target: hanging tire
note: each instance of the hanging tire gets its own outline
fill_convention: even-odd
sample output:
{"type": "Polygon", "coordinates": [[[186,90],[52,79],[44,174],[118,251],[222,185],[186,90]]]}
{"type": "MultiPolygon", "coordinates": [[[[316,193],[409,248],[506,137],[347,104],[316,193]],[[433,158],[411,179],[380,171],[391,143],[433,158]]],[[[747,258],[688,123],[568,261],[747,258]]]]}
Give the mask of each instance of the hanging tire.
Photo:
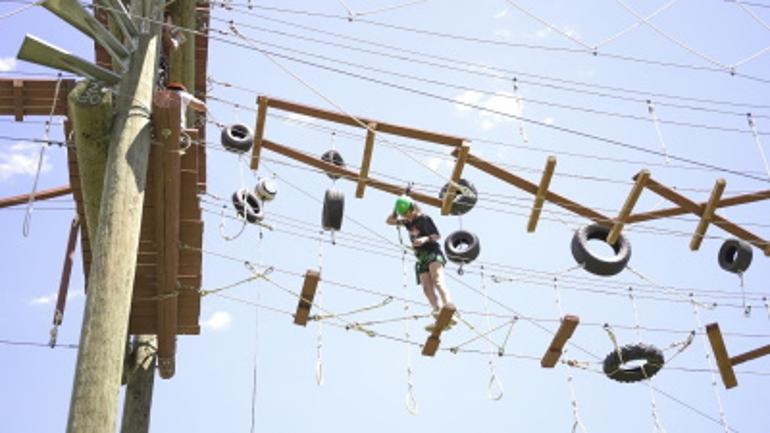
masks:
{"type": "Polygon", "coordinates": [[[251,130],[248,126],[241,124],[234,124],[226,127],[222,130],[221,137],[221,144],[226,150],[237,153],[244,153],[250,151],[253,141],[253,135],[251,130]]]}
{"type": "Polygon", "coordinates": [[[324,201],[322,213],[322,226],[324,230],[339,231],[341,228],[343,218],[344,206],[344,194],[340,191],[330,189],[326,191],[324,201]]]}
{"type": "Polygon", "coordinates": [[[237,213],[240,217],[245,218],[247,222],[254,224],[260,221],[264,218],[264,214],[262,204],[254,193],[251,192],[244,188],[233,193],[232,198],[233,205],[237,213]]]}
{"type": "Polygon", "coordinates": [[[753,253],[751,245],[743,240],[731,239],[724,242],[719,251],[718,256],[719,266],[726,271],[734,273],[743,273],[748,269],[752,261],[753,253]]]}
{"type": "Polygon", "coordinates": [[[277,184],[273,179],[267,178],[260,178],[255,188],[255,192],[258,197],[264,202],[273,200],[277,194],[278,190],[277,184]]]}
{"type": "Polygon", "coordinates": [[[641,343],[623,346],[619,351],[615,350],[608,354],[603,363],[603,371],[609,378],[620,382],[627,383],[637,382],[650,378],[660,371],[665,362],[663,352],[654,346],[641,343]],[[623,365],[632,361],[639,361],[641,360],[646,361],[642,366],[630,368],[623,368],[623,365]]]}
{"type": "Polygon", "coordinates": [[[630,259],[631,253],[631,246],[627,239],[621,234],[617,241],[614,245],[610,245],[616,254],[612,257],[600,256],[591,252],[588,247],[588,241],[598,239],[606,242],[610,229],[604,226],[597,224],[593,224],[582,227],[576,231],[573,237],[571,245],[572,254],[578,264],[583,264],[584,269],[593,274],[603,276],[611,276],[620,273],[626,266],[630,259]]]}
{"type": "MultiPolygon", "coordinates": [[[[474,185],[466,179],[460,179],[457,183],[471,190],[473,194],[471,195],[465,195],[455,189],[455,196],[450,209],[450,214],[455,215],[462,215],[470,211],[475,205],[477,201],[477,191],[474,185]]],[[[439,192],[439,198],[443,199],[448,190],[450,184],[447,182],[439,192]]]]}
{"type": "MultiPolygon", "coordinates": [[[[330,150],[321,155],[321,159],[326,162],[334,165],[340,167],[345,168],[345,163],[340,153],[335,150],[330,150]]],[[[327,172],[327,176],[334,180],[341,178],[339,175],[331,174],[327,172]]]]}
{"type": "Polygon", "coordinates": [[[445,240],[444,247],[448,260],[458,264],[466,264],[471,262],[477,258],[480,253],[480,243],[478,237],[474,234],[468,231],[460,230],[451,233],[445,240]]]}

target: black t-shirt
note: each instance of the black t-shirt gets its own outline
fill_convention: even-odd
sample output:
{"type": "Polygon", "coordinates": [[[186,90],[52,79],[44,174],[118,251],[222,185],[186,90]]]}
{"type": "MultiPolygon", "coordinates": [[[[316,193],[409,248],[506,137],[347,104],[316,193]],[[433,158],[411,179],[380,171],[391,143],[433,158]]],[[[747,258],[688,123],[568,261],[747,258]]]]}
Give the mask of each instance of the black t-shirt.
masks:
{"type": "MultiPolygon", "coordinates": [[[[405,221],[404,225],[407,229],[411,240],[421,237],[433,235],[439,235],[438,230],[430,217],[421,213],[411,221],[405,221]]],[[[441,252],[441,248],[438,242],[431,240],[419,247],[415,248],[415,252],[420,252],[429,253],[434,252],[438,253],[441,252]]]]}

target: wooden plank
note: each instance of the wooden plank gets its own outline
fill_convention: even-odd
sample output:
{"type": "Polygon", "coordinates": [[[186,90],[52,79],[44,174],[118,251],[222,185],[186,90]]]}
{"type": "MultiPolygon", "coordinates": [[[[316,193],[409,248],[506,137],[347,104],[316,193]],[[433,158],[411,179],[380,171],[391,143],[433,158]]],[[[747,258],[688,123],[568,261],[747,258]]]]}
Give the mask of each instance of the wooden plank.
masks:
{"type": "Polygon", "coordinates": [[[369,123],[367,133],[360,171],[356,189],[356,198],[363,198],[366,185],[366,179],[368,178],[374,146],[375,136],[375,131],[377,127],[377,123],[369,123]]]}
{"type": "Polygon", "coordinates": [[[611,229],[606,241],[609,245],[614,245],[617,241],[621,233],[622,229],[638,200],[645,185],[650,177],[650,172],[647,170],[643,170],[635,176],[635,183],[632,188],[611,229]]]}
{"type": "MultiPolygon", "coordinates": [[[[684,215],[690,213],[690,210],[680,207],[674,207],[636,214],[629,216],[627,223],[635,223],[649,221],[668,217],[684,215]]],[[[770,199],[770,190],[764,190],[722,199],[717,203],[716,207],[721,208],[734,206],[756,202],[763,201],[770,199]]],[[[698,203],[698,207],[702,209],[706,206],[705,202],[698,203]]]]}
{"type": "Polygon", "coordinates": [[[706,326],[706,330],[717,364],[721,377],[726,388],[729,389],[737,386],[737,380],[733,370],[731,361],[727,352],[721,332],[718,323],[711,323],[706,326]]]}
{"type": "MultiPolygon", "coordinates": [[[[520,189],[533,195],[537,195],[538,186],[510,172],[498,167],[469,153],[466,163],[520,189]]],[[[555,204],[571,212],[589,219],[604,225],[608,225],[611,219],[598,212],[579,204],[553,192],[548,191],[545,196],[545,200],[555,204]]]]}
{"type": "Polygon", "coordinates": [[[566,315],[562,320],[558,329],[553,338],[549,347],[541,360],[541,367],[546,368],[553,368],[561,356],[563,351],[563,348],[567,341],[570,339],[579,323],[579,317],[574,315],[566,315]]]}
{"type": "Polygon", "coordinates": [[[770,345],[766,345],[761,347],[730,358],[731,365],[735,366],[742,363],[758,358],[768,355],[770,355],[770,345]]]}
{"type": "Polygon", "coordinates": [[[694,251],[699,249],[708,227],[712,220],[716,208],[716,204],[719,200],[724,191],[726,185],[726,181],[720,178],[716,182],[709,199],[705,207],[698,225],[690,243],[690,249],[694,251]]]}
{"type": "MultiPolygon", "coordinates": [[[[336,175],[349,180],[357,181],[358,177],[358,173],[337,166],[326,162],[315,156],[310,155],[276,143],[266,139],[262,141],[264,148],[306,164],[336,175]]],[[[367,186],[396,195],[401,195],[404,191],[404,187],[386,183],[372,178],[367,178],[366,181],[367,186]]],[[[436,207],[441,207],[441,200],[435,197],[424,194],[414,191],[410,191],[409,195],[417,201],[436,207]]]]}
{"type": "Polygon", "coordinates": [[[456,310],[456,308],[453,304],[449,303],[442,307],[440,311],[430,335],[427,339],[423,347],[422,354],[424,356],[434,356],[440,344],[440,336],[444,329],[449,325],[456,310]]]}
{"type": "Polygon", "coordinates": [[[15,120],[19,122],[23,120],[24,112],[23,89],[25,83],[21,80],[13,80],[13,93],[14,115],[15,120]]]}
{"type": "MultiPolygon", "coordinates": [[[[37,191],[34,196],[35,201],[39,201],[71,194],[72,190],[71,186],[67,185],[49,189],[37,191]]],[[[29,202],[31,194],[24,194],[20,195],[0,199],[0,209],[7,207],[25,204],[29,202]]]]}
{"type": "Polygon", "coordinates": [[[457,151],[453,153],[456,154],[456,163],[454,167],[453,172],[450,178],[451,181],[444,196],[441,207],[441,215],[449,215],[453,203],[455,198],[457,189],[454,185],[459,182],[469,151],[469,146],[462,144],[457,151]]]}
{"type": "MultiPolygon", "coordinates": [[[[700,217],[704,213],[704,208],[670,188],[665,186],[650,178],[646,185],[647,188],[664,198],[676,204],[687,211],[700,217]]],[[[713,224],[732,234],[740,239],[744,240],[764,251],[765,255],[770,256],[770,243],[740,227],[726,219],[714,213],[711,220],[713,224]]]]}
{"type": "Polygon", "coordinates": [[[379,132],[386,133],[419,140],[458,147],[462,145],[465,140],[464,139],[443,134],[435,133],[413,128],[357,117],[354,119],[349,115],[273,98],[269,98],[269,106],[278,109],[346,125],[358,127],[371,123],[377,123],[379,132]]]}
{"type": "Polygon", "coordinates": [[[540,183],[536,192],[533,207],[528,222],[527,231],[531,233],[535,231],[541,214],[545,199],[546,194],[553,176],[557,160],[555,156],[551,155],[547,160],[540,183]]]}
{"type": "Polygon", "coordinates": [[[252,150],[252,155],[250,165],[251,170],[257,170],[258,168],[265,128],[266,118],[268,106],[268,99],[264,96],[258,96],[257,101],[258,106],[252,150]]]}
{"type": "Polygon", "coordinates": [[[320,277],[320,273],[318,271],[308,270],[306,273],[297,308],[294,318],[294,324],[302,326],[306,326],[309,316],[310,311],[320,277]]]}

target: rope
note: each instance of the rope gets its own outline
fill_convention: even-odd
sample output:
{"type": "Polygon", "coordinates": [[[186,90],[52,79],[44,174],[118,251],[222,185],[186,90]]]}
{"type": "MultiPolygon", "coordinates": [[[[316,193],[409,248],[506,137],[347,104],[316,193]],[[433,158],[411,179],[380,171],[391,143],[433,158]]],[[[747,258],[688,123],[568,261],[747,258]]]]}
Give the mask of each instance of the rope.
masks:
{"type": "MultiPolygon", "coordinates": [[[[418,404],[414,392],[411,346],[406,345],[406,371],[407,389],[405,397],[405,406],[408,412],[412,415],[417,415],[419,411],[418,404]]],[[[407,249],[402,248],[401,257],[401,283],[404,294],[403,308],[405,315],[409,316],[409,292],[407,284],[407,270],[406,261],[407,249]]],[[[404,338],[407,342],[411,340],[409,321],[404,321],[404,338]]],[[[403,247],[403,243],[401,236],[400,226],[396,226],[399,236],[399,240],[403,247]]]]}
{"type": "Polygon", "coordinates": [[[650,100],[647,101],[648,108],[648,112],[655,128],[656,134],[664,156],[666,165],[670,165],[670,159],[668,153],[666,144],[663,138],[659,123],[659,118],[658,118],[654,103],[650,100]]]}
{"type": "Polygon", "coordinates": [[[594,47],[594,51],[597,52],[598,48],[611,42],[634,29],[645,23],[658,15],[668,9],[675,4],[679,0],[672,0],[665,4],[649,15],[640,20],[621,31],[597,43],[594,47]]]}
{"type": "Polygon", "coordinates": [[[747,121],[753,137],[758,149],[760,155],[764,164],[765,169],[770,179],[770,165],[767,158],[757,130],[751,113],[747,113],[747,121]]]}
{"type": "Polygon", "coordinates": [[[44,0],[40,0],[34,2],[18,8],[2,15],[0,15],[0,20],[2,20],[13,16],[20,13],[44,3],[44,0]]]}
{"type": "MultiPolygon", "coordinates": [[[[519,115],[523,114],[523,99],[519,96],[518,91],[518,87],[517,80],[515,77],[513,80],[513,94],[517,109],[519,115]]],[[[519,119],[518,131],[523,143],[528,144],[529,142],[528,136],[525,129],[525,125],[523,121],[519,119]]],[[[504,94],[500,94],[501,98],[506,96],[504,94]]]]}
{"type": "MultiPolygon", "coordinates": [[[[323,323],[317,316],[314,320],[318,321],[318,326],[316,342],[316,354],[315,377],[316,383],[318,386],[322,386],[324,381],[323,356],[323,323]]],[[[319,243],[318,250],[318,269],[319,275],[322,275],[324,258],[324,252],[323,231],[320,231],[318,239],[319,243]]],[[[323,300],[322,279],[319,279],[317,287],[317,293],[319,300],[319,304],[323,306],[323,300]]]]}
{"type": "MultiPolygon", "coordinates": [[[[488,385],[488,398],[495,401],[499,401],[503,396],[504,392],[503,385],[496,373],[496,361],[494,353],[490,353],[488,363],[490,371],[490,377],[488,385]]],[[[484,310],[486,318],[487,328],[491,330],[491,320],[489,314],[489,304],[483,264],[480,269],[480,276],[482,288],[484,295],[484,310]]],[[[490,349],[497,349],[498,354],[504,351],[503,346],[498,346],[494,344],[490,344],[490,349]]],[[[508,335],[510,335],[510,327],[509,331],[508,335]]]]}

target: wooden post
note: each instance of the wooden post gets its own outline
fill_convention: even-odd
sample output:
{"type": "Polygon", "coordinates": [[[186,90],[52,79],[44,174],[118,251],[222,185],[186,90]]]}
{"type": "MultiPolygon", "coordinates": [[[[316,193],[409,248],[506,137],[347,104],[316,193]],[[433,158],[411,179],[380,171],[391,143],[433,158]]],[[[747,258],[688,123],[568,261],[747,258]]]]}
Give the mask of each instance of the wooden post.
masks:
{"type": "Polygon", "coordinates": [[[375,138],[375,131],[377,127],[377,123],[369,122],[368,127],[363,157],[358,180],[356,190],[356,198],[363,198],[366,185],[366,180],[368,177],[372,157],[375,138]]]}
{"type": "Polygon", "coordinates": [[[54,327],[58,327],[62,323],[70,281],[72,267],[74,259],[78,234],[80,228],[79,219],[75,215],[71,223],[65,255],[59,289],[57,296],[57,300],[53,320],[54,327]]]}
{"type": "Polygon", "coordinates": [[[440,336],[444,329],[449,325],[456,310],[456,307],[452,304],[446,304],[441,309],[437,318],[430,336],[427,339],[422,351],[422,356],[434,356],[440,344],[440,336]]]}
{"type": "Polygon", "coordinates": [[[120,433],[145,433],[149,432],[156,363],[154,346],[156,346],[156,338],[151,335],[136,335],[133,340],[131,356],[131,361],[128,365],[130,369],[128,373],[120,433]]]}
{"type": "Polygon", "coordinates": [[[727,389],[737,386],[737,381],[724,342],[718,323],[712,323],[706,326],[707,333],[723,383],[727,389]]]}
{"type": "Polygon", "coordinates": [[[647,170],[643,170],[635,176],[635,182],[608,235],[606,242],[611,245],[613,245],[617,242],[623,227],[640,196],[642,191],[650,176],[650,172],[647,170]]]}
{"type": "Polygon", "coordinates": [[[441,209],[441,215],[448,215],[455,198],[457,189],[454,185],[459,182],[469,150],[469,146],[462,144],[456,152],[456,163],[453,170],[450,183],[443,198],[441,209]]]}
{"type": "Polygon", "coordinates": [[[79,174],[84,205],[86,225],[89,237],[92,242],[95,238],[98,226],[98,219],[104,181],[105,166],[107,161],[112,121],[112,93],[102,91],[103,85],[95,80],[85,80],[78,83],[68,96],[69,115],[73,123],[79,174]]]}
{"type": "Polygon", "coordinates": [[[252,155],[250,165],[251,170],[257,170],[258,168],[264,134],[268,104],[268,99],[264,96],[260,96],[257,98],[258,110],[255,127],[254,139],[252,149],[252,155]]]}
{"type": "Polygon", "coordinates": [[[552,155],[548,157],[539,186],[536,193],[532,211],[530,215],[527,227],[527,231],[531,233],[535,231],[545,201],[545,197],[552,179],[557,161],[555,156],[552,155]]]}
{"type": "Polygon", "coordinates": [[[720,178],[716,182],[708,202],[705,207],[698,225],[690,243],[690,249],[694,251],[699,249],[706,231],[713,218],[715,212],[716,206],[720,199],[726,184],[725,180],[720,178]]]}
{"type": "Polygon", "coordinates": [[[310,311],[320,277],[320,273],[309,269],[306,273],[297,308],[295,315],[294,322],[297,325],[302,326],[306,326],[309,316],[310,311]]]}
{"type": "Polygon", "coordinates": [[[19,122],[23,121],[24,113],[24,105],[23,92],[24,82],[21,80],[13,80],[13,97],[14,115],[15,121],[19,122]]]}
{"type": "MultiPolygon", "coordinates": [[[[149,120],[156,73],[160,37],[157,22],[161,20],[160,14],[149,14],[150,32],[139,36],[138,47],[131,55],[128,69],[119,86],[117,104],[118,110],[109,149],[99,216],[99,225],[93,240],[93,261],[90,271],[86,303],[79,347],[67,427],[67,433],[112,433],[116,427],[117,406],[136,265],[150,142],[150,129],[149,120]]],[[[163,11],[163,0],[148,0],[149,11],[163,11]]]]}
{"type": "Polygon", "coordinates": [[[579,317],[572,315],[566,315],[562,320],[559,328],[554,336],[548,349],[541,360],[541,367],[546,368],[553,368],[563,352],[563,348],[566,343],[571,337],[579,323],[579,317]]]}

